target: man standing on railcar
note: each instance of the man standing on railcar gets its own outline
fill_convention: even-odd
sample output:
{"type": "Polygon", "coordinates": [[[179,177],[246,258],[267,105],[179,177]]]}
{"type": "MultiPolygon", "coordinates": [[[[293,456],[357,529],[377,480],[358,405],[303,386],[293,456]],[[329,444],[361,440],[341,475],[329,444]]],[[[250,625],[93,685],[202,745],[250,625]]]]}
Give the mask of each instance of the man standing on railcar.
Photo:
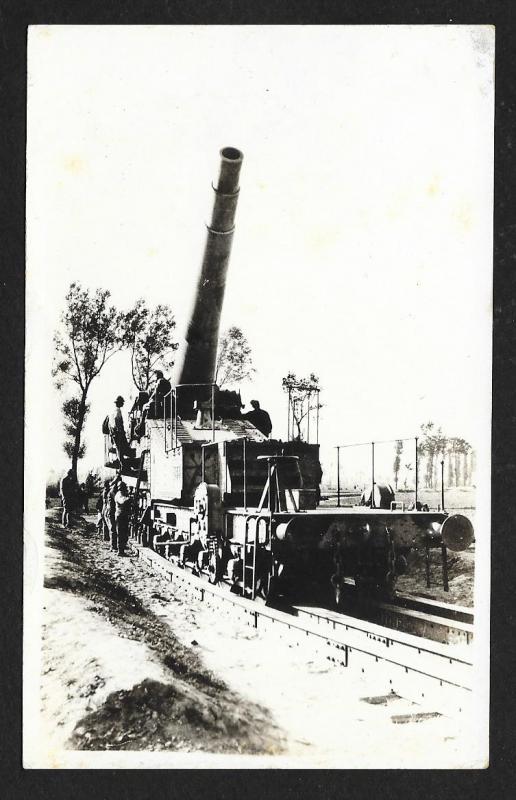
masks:
{"type": "Polygon", "coordinates": [[[170,413],[170,397],[171,385],[169,380],[165,378],[161,370],[156,370],[154,374],[155,376],[155,384],[154,389],[148,401],[144,406],[143,418],[142,420],[144,423],[146,418],[157,418],[162,416],[165,411],[167,417],[170,413]]]}
{"type": "Polygon", "coordinates": [[[109,430],[111,437],[116,449],[120,467],[122,466],[122,460],[124,456],[131,456],[131,451],[127,439],[121,409],[125,402],[123,396],[118,396],[115,401],[116,410],[109,416],[109,430]]]}
{"type": "Polygon", "coordinates": [[[242,417],[252,423],[264,436],[269,437],[272,430],[272,423],[269,414],[265,410],[260,408],[260,403],[256,400],[251,400],[250,404],[253,410],[242,415],[242,417]]]}

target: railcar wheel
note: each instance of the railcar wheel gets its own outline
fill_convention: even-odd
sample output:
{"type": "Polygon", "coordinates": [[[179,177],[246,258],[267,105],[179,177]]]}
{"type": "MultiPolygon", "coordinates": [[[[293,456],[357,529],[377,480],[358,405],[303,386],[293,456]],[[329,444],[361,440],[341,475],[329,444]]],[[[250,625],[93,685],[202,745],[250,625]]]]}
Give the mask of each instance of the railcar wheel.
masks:
{"type": "Polygon", "coordinates": [[[217,552],[212,552],[210,555],[208,565],[208,579],[210,584],[214,584],[218,583],[221,579],[222,575],[222,564],[220,556],[217,552]]]}
{"type": "Polygon", "coordinates": [[[263,563],[261,573],[258,577],[256,590],[256,595],[265,601],[266,605],[271,605],[281,596],[281,576],[283,572],[283,565],[271,559],[268,564],[263,563]]]}
{"type": "Polygon", "coordinates": [[[341,605],[343,592],[343,581],[344,575],[343,554],[340,549],[341,548],[335,547],[333,554],[333,569],[335,570],[330,579],[330,585],[334,603],[336,609],[339,609],[341,605]]]}
{"type": "Polygon", "coordinates": [[[340,577],[336,574],[333,574],[330,580],[335,608],[337,609],[340,607],[342,598],[342,585],[340,577]]]}
{"type": "Polygon", "coordinates": [[[267,603],[269,603],[273,601],[277,594],[277,581],[271,574],[258,578],[256,589],[256,596],[262,599],[267,603]]]}

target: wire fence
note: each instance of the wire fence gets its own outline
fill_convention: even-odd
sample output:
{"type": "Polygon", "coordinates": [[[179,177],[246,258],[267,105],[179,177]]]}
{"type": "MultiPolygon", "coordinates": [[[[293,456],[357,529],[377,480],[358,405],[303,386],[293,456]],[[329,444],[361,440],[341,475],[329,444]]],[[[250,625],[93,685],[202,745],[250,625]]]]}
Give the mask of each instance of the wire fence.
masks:
{"type": "Polygon", "coordinates": [[[444,458],[435,465],[435,479],[432,486],[424,485],[422,481],[423,454],[420,445],[419,437],[414,436],[364,442],[359,442],[334,445],[335,457],[331,465],[331,473],[326,482],[326,502],[332,505],[343,506],[354,505],[359,502],[363,494],[370,494],[373,486],[373,502],[380,485],[390,486],[395,494],[397,501],[408,507],[430,507],[441,510],[445,508],[446,480],[444,458]]]}

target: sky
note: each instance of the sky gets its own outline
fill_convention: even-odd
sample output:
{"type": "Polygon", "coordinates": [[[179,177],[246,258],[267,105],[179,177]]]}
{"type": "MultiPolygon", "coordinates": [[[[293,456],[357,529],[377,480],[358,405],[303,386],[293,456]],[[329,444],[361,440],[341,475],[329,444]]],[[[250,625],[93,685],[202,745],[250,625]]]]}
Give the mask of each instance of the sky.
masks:
{"type": "MultiPolygon", "coordinates": [[[[463,436],[482,453],[488,451],[490,422],[493,165],[493,70],[494,28],[454,26],[261,27],[37,26],[29,30],[27,182],[27,449],[47,471],[66,469],[59,395],[51,382],[52,341],[70,281],[109,289],[117,306],[130,307],[138,297],[172,306],[179,336],[184,331],[202,256],[221,147],[236,146],[244,153],[235,233],[221,327],[241,326],[252,348],[256,373],[253,384],[241,386],[244,401],[257,397],[272,416],[274,436],[286,436],[287,407],[280,380],[290,371],[319,376],[321,388],[320,442],[325,477],[335,473],[335,445],[416,435],[421,424],[431,419],[450,435],[463,436]]],[[[91,388],[84,468],[96,467],[104,456],[101,423],[117,396],[133,393],[127,355],[114,356],[91,388]]]]}

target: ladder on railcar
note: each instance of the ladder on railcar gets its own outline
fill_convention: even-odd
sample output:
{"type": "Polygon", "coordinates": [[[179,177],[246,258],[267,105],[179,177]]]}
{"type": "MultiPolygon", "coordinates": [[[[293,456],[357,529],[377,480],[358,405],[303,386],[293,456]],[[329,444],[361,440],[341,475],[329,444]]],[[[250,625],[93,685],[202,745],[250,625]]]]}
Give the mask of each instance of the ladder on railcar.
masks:
{"type": "Polygon", "coordinates": [[[256,596],[256,568],[258,537],[258,519],[256,519],[256,525],[254,533],[254,541],[248,540],[248,527],[250,520],[254,517],[247,517],[245,521],[244,536],[244,540],[242,550],[242,596],[245,597],[246,589],[246,575],[248,568],[251,574],[250,585],[250,597],[253,601],[256,596]],[[247,564],[247,550],[249,546],[251,549],[251,563],[247,564]]]}
{"type": "Polygon", "coordinates": [[[132,517],[131,530],[133,538],[139,538],[139,525],[138,525],[140,506],[140,487],[144,471],[145,457],[149,450],[143,449],[140,455],[140,461],[136,483],[135,487],[133,511],[132,517]]]}

